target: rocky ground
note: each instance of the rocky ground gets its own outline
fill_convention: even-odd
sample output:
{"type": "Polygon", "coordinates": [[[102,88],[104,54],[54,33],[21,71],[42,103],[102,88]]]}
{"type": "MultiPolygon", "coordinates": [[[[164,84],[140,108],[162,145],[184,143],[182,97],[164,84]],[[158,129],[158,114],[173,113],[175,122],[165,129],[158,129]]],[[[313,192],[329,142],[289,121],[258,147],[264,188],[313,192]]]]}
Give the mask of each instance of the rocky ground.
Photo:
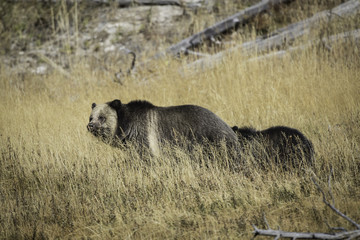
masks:
{"type": "MultiPolygon", "coordinates": [[[[127,52],[132,51],[136,53],[137,59],[143,60],[168,47],[238,12],[243,9],[259,2],[258,0],[153,0],[85,0],[81,1],[59,0],[9,0],[0,2],[0,63],[17,73],[47,74],[55,69],[61,72],[71,72],[71,68],[77,63],[84,60],[94,70],[106,70],[112,75],[120,69],[129,69],[131,62],[131,56],[127,52]]],[[[313,2],[309,1],[288,1],[292,3],[274,7],[269,11],[258,16],[249,23],[241,27],[237,32],[244,38],[244,33],[266,34],[271,32],[278,27],[309,16],[322,9],[328,9],[342,1],[339,0],[313,2]]],[[[223,43],[228,42],[233,43],[237,38],[239,34],[229,34],[229,39],[221,39],[223,43]]]]}
{"type": "Polygon", "coordinates": [[[1,39],[0,52],[1,62],[17,72],[44,74],[56,68],[60,68],[70,70],[74,63],[84,59],[93,64],[94,67],[105,68],[112,65],[117,66],[131,64],[127,50],[135,52],[138,57],[148,56],[160,50],[185,38],[257,1],[240,1],[206,0],[159,1],[151,4],[145,1],[135,1],[130,4],[120,4],[128,1],[82,1],[78,3],[73,1],[62,1],[5,1],[0,4],[1,21],[0,26],[0,35],[1,39]]]}

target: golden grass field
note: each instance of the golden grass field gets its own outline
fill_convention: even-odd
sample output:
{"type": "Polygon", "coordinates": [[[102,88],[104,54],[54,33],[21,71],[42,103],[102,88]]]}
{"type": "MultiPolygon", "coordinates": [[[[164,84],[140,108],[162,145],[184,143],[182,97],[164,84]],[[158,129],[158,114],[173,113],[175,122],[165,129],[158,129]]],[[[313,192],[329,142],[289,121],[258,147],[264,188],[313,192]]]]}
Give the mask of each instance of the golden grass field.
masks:
{"type": "MultiPolygon", "coordinates": [[[[283,58],[249,62],[239,53],[234,53],[215,68],[198,73],[178,72],[183,63],[168,59],[157,63],[154,75],[150,79],[139,81],[149,73],[139,73],[136,78],[128,78],[123,86],[115,83],[105,73],[94,71],[84,62],[73,67],[73,78],[69,79],[55,72],[45,76],[28,75],[20,76],[12,73],[2,65],[0,75],[0,234],[2,239],[173,239],[252,239],[252,224],[265,229],[264,213],[273,229],[304,232],[330,232],[328,225],[335,227],[341,226],[349,230],[354,227],[323,205],[322,197],[310,178],[315,175],[322,188],[327,191],[327,179],[333,167],[332,190],[337,208],[360,223],[360,56],[359,47],[349,43],[333,46],[332,53],[316,47],[283,58]],[[249,126],[261,129],[276,125],[284,125],[299,129],[313,142],[316,153],[315,167],[302,172],[264,171],[256,168],[250,169],[250,174],[230,171],[213,164],[206,168],[199,165],[202,155],[190,156],[179,149],[165,149],[162,157],[144,161],[132,148],[117,149],[97,140],[86,130],[92,102],[103,103],[116,98],[125,103],[135,99],[146,99],[159,106],[187,104],[196,104],[212,110],[230,125],[249,126]]],[[[224,160],[219,153],[216,157],[219,162],[224,160]]]]}

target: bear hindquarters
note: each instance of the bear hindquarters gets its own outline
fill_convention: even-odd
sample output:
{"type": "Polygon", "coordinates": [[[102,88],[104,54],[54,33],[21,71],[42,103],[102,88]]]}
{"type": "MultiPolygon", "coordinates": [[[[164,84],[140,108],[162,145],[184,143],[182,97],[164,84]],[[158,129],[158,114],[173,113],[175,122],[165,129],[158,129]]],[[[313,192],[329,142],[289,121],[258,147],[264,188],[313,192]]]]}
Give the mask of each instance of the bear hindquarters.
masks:
{"type": "Polygon", "coordinates": [[[267,151],[271,153],[269,157],[274,159],[275,163],[283,167],[283,169],[287,170],[292,167],[294,169],[312,166],[314,163],[314,149],[313,145],[310,140],[305,137],[304,134],[297,130],[292,128],[280,126],[276,126],[259,132],[259,135],[265,143],[267,151]]]}

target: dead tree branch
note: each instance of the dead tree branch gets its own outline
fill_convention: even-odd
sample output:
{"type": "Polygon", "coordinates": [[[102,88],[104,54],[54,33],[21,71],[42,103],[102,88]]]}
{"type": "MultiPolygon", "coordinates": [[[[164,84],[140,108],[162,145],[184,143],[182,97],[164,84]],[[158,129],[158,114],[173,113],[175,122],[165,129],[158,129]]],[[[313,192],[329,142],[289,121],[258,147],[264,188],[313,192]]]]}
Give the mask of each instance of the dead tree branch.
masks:
{"type": "Polygon", "coordinates": [[[360,1],[356,0],[350,0],[332,9],[320,12],[305,20],[289,25],[274,32],[268,36],[262,36],[253,41],[247,42],[224,51],[220,52],[209,57],[200,59],[188,65],[190,68],[201,69],[211,68],[217,65],[227,55],[236,51],[241,51],[245,56],[257,53],[268,51],[274,49],[279,49],[293,42],[302,36],[309,35],[311,29],[325,19],[332,21],[328,16],[335,15],[341,17],[351,16],[357,14],[360,9],[360,1]]]}
{"type": "Polygon", "coordinates": [[[331,198],[332,203],[329,202],[324,191],[316,181],[314,177],[312,177],[312,181],[313,181],[316,187],[322,195],[324,203],[338,215],[342,217],[356,227],[358,229],[350,231],[347,231],[343,228],[330,228],[333,230],[341,230],[341,232],[333,233],[310,233],[294,232],[290,232],[278,230],[274,230],[270,228],[265,217],[264,218],[265,224],[267,225],[267,229],[260,229],[253,225],[254,230],[253,235],[254,233],[254,238],[259,235],[265,236],[269,236],[274,237],[274,239],[286,238],[297,239],[327,239],[331,240],[344,239],[354,239],[360,236],[360,224],[359,224],[343,213],[335,207],[335,201],[332,193],[331,186],[331,176],[333,173],[332,169],[328,179],[328,192],[331,198]]]}
{"type": "Polygon", "coordinates": [[[168,48],[165,52],[159,53],[154,57],[155,59],[159,58],[168,54],[175,55],[175,56],[182,52],[186,51],[188,49],[195,47],[199,45],[205,41],[214,38],[218,35],[228,31],[235,28],[241,24],[244,23],[258,14],[267,10],[271,8],[270,7],[278,4],[293,1],[291,0],[263,0],[257,4],[243,10],[234,15],[231,16],[226,19],[221,21],[210,27],[205,29],[204,30],[189,37],[168,48]]]}
{"type": "Polygon", "coordinates": [[[124,73],[122,70],[122,68],[118,69],[120,70],[114,74],[114,81],[121,84],[121,85],[123,84],[123,80],[125,76],[130,76],[131,72],[135,69],[136,55],[133,51],[132,51],[128,49],[124,48],[120,50],[123,50],[128,54],[132,55],[133,59],[132,59],[130,68],[124,73]]]}
{"type": "Polygon", "coordinates": [[[310,41],[306,44],[294,47],[291,47],[287,49],[269,53],[261,56],[248,59],[247,61],[256,61],[263,60],[276,57],[282,57],[286,55],[286,54],[290,54],[294,52],[302,51],[311,47],[321,42],[327,45],[329,50],[331,51],[332,49],[331,45],[335,43],[341,42],[345,42],[349,40],[354,39],[355,41],[359,41],[360,39],[360,29],[356,29],[356,30],[348,32],[338,34],[330,36],[329,38],[324,38],[320,40],[310,41]]]}
{"type": "Polygon", "coordinates": [[[254,228],[254,232],[253,232],[255,237],[259,235],[263,236],[267,236],[274,237],[274,239],[286,238],[295,239],[325,239],[329,240],[348,239],[355,239],[355,238],[360,236],[360,231],[358,230],[343,232],[333,234],[319,233],[308,233],[292,232],[288,232],[279,230],[267,229],[259,229],[255,226],[253,226],[254,228]]]}
{"type": "MultiPolygon", "coordinates": [[[[331,196],[333,204],[332,202],[332,204],[328,201],[324,192],[314,178],[312,178],[312,180],[317,188],[321,193],[323,197],[323,202],[332,210],[337,214],[342,217],[346,220],[352,224],[359,230],[360,230],[360,224],[359,224],[350,218],[335,207],[335,204],[334,199],[332,195],[331,188],[331,174],[330,174],[328,179],[329,191],[329,195],[331,196]]],[[[332,173],[332,170],[331,171],[332,173]]]]}

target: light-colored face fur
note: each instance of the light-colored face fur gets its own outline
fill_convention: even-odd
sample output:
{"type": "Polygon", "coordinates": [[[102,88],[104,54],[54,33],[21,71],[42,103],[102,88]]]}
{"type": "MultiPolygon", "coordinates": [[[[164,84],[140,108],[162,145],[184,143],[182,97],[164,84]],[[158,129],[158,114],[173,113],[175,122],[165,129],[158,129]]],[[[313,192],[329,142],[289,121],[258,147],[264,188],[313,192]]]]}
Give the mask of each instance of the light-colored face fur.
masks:
{"type": "Polygon", "coordinates": [[[112,140],[115,135],[116,131],[117,123],[117,115],[116,111],[107,104],[101,104],[97,105],[93,104],[93,108],[90,116],[89,123],[87,127],[90,132],[97,137],[101,137],[105,140],[112,140]]]}

